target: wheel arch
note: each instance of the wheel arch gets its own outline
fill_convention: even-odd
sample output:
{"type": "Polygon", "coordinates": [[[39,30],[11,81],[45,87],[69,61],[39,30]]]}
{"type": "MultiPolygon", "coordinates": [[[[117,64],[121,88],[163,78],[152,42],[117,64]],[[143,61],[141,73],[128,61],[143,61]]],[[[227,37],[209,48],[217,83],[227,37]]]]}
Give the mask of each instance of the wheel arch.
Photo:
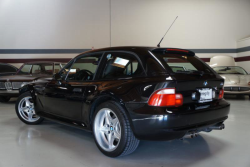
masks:
{"type": "Polygon", "coordinates": [[[33,99],[35,98],[35,96],[34,89],[32,85],[26,85],[22,87],[19,89],[19,95],[21,95],[27,92],[30,92],[33,99]]]}

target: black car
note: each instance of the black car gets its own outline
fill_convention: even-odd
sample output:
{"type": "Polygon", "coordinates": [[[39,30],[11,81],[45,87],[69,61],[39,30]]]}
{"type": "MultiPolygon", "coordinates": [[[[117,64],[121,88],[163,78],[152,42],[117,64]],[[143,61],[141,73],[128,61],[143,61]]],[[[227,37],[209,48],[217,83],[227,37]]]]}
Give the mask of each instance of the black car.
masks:
{"type": "Polygon", "coordinates": [[[18,71],[18,67],[17,69],[16,67],[9,64],[1,63],[0,64],[0,76],[11,75],[17,74],[15,73],[18,71]]]}
{"type": "Polygon", "coordinates": [[[93,132],[96,143],[101,152],[108,156],[113,157],[122,156],[132,153],[137,148],[140,140],[169,140],[195,137],[201,131],[209,132],[215,129],[224,129],[223,123],[228,117],[230,104],[223,99],[223,90],[224,80],[217,74],[205,63],[196,56],[192,51],[180,49],[170,48],[134,47],[112,47],[85,52],[70,61],[59,73],[55,74],[51,81],[40,79],[34,83],[28,84],[20,89],[21,94],[16,103],[16,112],[21,121],[25,123],[34,125],[42,122],[44,118],[80,128],[93,132]],[[175,72],[171,70],[171,65],[176,65],[185,67],[188,71],[179,71],[175,72]]]}

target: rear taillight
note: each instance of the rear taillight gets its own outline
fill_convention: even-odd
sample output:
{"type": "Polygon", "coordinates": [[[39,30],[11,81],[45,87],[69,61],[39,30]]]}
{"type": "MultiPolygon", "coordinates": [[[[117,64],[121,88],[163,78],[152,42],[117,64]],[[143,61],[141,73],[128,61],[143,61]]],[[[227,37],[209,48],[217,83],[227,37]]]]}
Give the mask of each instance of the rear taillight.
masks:
{"type": "Polygon", "coordinates": [[[219,93],[219,99],[222,99],[224,95],[224,89],[221,89],[219,93]]]}
{"type": "Polygon", "coordinates": [[[171,107],[176,106],[174,107],[178,107],[182,105],[183,103],[183,98],[182,94],[176,94],[174,88],[169,88],[165,89],[161,89],[154,92],[149,99],[148,104],[151,106],[171,107]]]}

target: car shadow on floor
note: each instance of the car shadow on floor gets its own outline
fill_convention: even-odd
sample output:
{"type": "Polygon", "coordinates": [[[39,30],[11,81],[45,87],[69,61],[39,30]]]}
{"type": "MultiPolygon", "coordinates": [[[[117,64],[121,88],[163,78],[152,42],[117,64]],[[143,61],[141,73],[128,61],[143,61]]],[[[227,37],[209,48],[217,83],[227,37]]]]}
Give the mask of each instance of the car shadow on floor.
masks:
{"type": "Polygon", "coordinates": [[[191,165],[212,157],[224,150],[227,146],[227,142],[223,141],[218,138],[212,137],[204,133],[196,138],[190,139],[167,141],[141,141],[137,150],[132,154],[127,156],[116,158],[109,158],[103,155],[96,147],[92,133],[88,132],[45,120],[43,124],[36,126],[22,125],[18,131],[16,138],[17,144],[23,147],[31,146],[35,139],[38,139],[56,146],[74,155],[77,159],[78,156],[80,162],[87,158],[89,161],[93,160],[93,166],[115,166],[118,162],[121,166],[126,165],[142,164],[147,165],[166,165],[174,167],[182,166],[182,167],[191,165]]]}
{"type": "Polygon", "coordinates": [[[242,100],[240,101],[245,100],[246,100],[250,99],[250,97],[247,95],[224,95],[224,98],[227,100],[242,100]]]}

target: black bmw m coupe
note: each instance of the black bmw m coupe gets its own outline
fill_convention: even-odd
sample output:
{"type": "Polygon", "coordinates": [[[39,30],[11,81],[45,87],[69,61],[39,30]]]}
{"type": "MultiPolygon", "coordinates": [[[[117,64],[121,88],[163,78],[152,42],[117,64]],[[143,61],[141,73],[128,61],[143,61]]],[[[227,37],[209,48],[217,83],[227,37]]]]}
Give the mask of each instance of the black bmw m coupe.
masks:
{"type": "Polygon", "coordinates": [[[224,89],[224,80],[212,69],[205,63],[196,56],[194,52],[188,50],[173,48],[135,47],[113,47],[89,51],[81,54],[73,59],[58,73],[54,75],[53,79],[40,78],[37,80],[24,86],[20,90],[20,95],[16,103],[16,112],[21,121],[31,125],[40,124],[44,119],[48,119],[90,131],[92,131],[96,143],[101,152],[108,156],[112,157],[123,156],[131,153],[137,149],[140,140],[170,140],[195,137],[200,132],[207,132],[224,129],[224,122],[228,117],[230,108],[230,104],[223,99],[224,89]],[[172,70],[171,66],[181,66],[186,70],[172,70]]]}

